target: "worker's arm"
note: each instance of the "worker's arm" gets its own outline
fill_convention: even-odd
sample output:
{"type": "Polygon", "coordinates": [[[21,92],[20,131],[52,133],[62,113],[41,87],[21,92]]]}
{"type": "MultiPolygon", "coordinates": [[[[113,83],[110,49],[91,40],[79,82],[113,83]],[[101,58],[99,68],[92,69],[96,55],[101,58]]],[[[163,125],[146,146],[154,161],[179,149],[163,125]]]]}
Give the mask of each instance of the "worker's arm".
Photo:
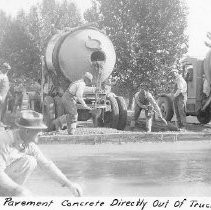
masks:
{"type": "Polygon", "coordinates": [[[76,99],[77,97],[78,102],[80,102],[85,109],[91,110],[91,108],[87,106],[83,98],[83,94],[86,86],[84,85],[86,84],[80,84],[77,88],[76,95],[76,99]]]}
{"type": "Polygon", "coordinates": [[[43,171],[48,173],[52,178],[63,186],[64,186],[70,189],[74,196],[81,196],[81,192],[80,187],[76,184],[70,181],[62,172],[52,161],[47,159],[38,147],[34,142],[31,142],[29,145],[29,153],[34,156],[37,161],[37,163],[43,171]]]}
{"type": "Polygon", "coordinates": [[[150,103],[152,106],[154,110],[159,116],[164,123],[167,124],[167,122],[163,117],[160,109],[157,103],[151,93],[148,93],[148,98],[150,102],[150,103]]]}

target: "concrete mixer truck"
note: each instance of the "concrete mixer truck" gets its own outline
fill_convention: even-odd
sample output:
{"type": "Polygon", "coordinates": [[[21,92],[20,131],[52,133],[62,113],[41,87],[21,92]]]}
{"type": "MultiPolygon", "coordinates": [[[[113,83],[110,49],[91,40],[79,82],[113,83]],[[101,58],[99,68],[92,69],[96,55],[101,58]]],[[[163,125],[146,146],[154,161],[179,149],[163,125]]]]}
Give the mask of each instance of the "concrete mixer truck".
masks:
{"type": "MultiPolygon", "coordinates": [[[[91,25],[85,25],[79,27],[61,31],[52,36],[47,45],[43,65],[43,77],[42,81],[43,89],[43,108],[44,120],[47,125],[49,130],[53,130],[52,121],[63,114],[62,108],[60,105],[62,93],[66,90],[70,83],[82,78],[85,72],[90,72],[93,76],[93,86],[97,88],[98,91],[94,93],[89,92],[85,92],[83,97],[87,105],[96,110],[101,111],[93,121],[95,126],[109,127],[121,130],[125,128],[127,120],[127,108],[124,99],[108,91],[109,88],[105,88],[108,80],[113,70],[116,60],[116,56],[114,47],[111,41],[106,34],[91,25]],[[93,67],[95,65],[103,67],[98,69],[93,67]]],[[[79,121],[86,121],[93,118],[92,114],[78,103],[77,102],[78,118],[79,121]]]]}
{"type": "MultiPolygon", "coordinates": [[[[186,115],[189,116],[196,116],[198,120],[201,124],[206,124],[210,122],[211,118],[211,94],[210,90],[211,78],[211,51],[209,51],[206,56],[203,60],[191,57],[187,57],[182,60],[183,73],[183,77],[184,77],[187,83],[187,94],[186,115]]],[[[172,99],[168,94],[163,94],[158,98],[158,103],[161,109],[162,114],[167,121],[171,120],[174,114],[173,103],[172,99]]]]}

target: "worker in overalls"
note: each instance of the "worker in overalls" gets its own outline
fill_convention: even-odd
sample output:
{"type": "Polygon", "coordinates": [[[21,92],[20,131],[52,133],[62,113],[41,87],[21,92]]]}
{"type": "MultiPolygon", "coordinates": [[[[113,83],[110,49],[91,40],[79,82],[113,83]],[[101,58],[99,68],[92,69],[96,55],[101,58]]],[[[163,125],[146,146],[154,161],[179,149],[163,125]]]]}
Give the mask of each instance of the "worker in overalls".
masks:
{"type": "Polygon", "coordinates": [[[151,132],[152,122],[154,114],[155,111],[159,116],[162,121],[167,125],[167,121],[163,118],[162,114],[158,105],[151,93],[148,91],[146,87],[142,86],[142,89],[137,93],[135,95],[134,114],[133,112],[131,123],[130,125],[131,129],[134,129],[139,117],[142,110],[142,109],[145,110],[146,122],[146,130],[147,132],[151,132]]]}
{"type": "MultiPolygon", "coordinates": [[[[90,110],[92,109],[88,106],[86,104],[83,98],[83,94],[87,85],[90,85],[92,82],[93,77],[91,73],[87,72],[86,72],[83,77],[83,78],[72,83],[65,92],[62,97],[62,104],[66,118],[67,126],[67,130],[69,135],[74,135],[76,128],[78,115],[77,110],[77,100],[84,108],[85,109],[90,110]]],[[[57,130],[62,127],[62,121],[64,121],[64,116],[60,116],[60,117],[53,121],[54,126],[55,124],[56,130],[57,130]]]]}
{"type": "Polygon", "coordinates": [[[11,68],[9,64],[7,63],[3,63],[0,68],[0,127],[6,127],[6,125],[4,125],[3,120],[6,108],[5,106],[7,106],[6,101],[7,100],[5,100],[8,93],[10,87],[9,84],[9,80],[7,74],[8,70],[12,69],[11,68]]]}

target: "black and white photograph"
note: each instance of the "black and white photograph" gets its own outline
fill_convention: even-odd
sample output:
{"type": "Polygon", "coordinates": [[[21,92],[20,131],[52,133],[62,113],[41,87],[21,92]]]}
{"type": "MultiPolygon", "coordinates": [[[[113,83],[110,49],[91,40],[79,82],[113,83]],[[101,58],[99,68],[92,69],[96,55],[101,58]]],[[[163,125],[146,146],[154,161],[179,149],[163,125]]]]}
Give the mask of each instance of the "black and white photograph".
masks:
{"type": "MultiPolygon", "coordinates": [[[[211,0],[0,0],[0,197],[7,197],[112,197],[211,197],[211,46],[211,0]]],[[[169,203],[163,203],[163,209],[169,203]]]]}

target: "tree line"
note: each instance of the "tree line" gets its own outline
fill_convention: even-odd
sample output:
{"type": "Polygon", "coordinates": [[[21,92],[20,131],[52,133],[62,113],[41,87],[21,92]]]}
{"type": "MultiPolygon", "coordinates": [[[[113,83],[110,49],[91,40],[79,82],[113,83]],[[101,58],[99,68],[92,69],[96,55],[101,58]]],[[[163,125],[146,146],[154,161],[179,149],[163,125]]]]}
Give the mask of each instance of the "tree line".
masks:
{"type": "Polygon", "coordinates": [[[163,92],[169,92],[171,85],[170,79],[168,74],[170,70],[178,65],[181,58],[187,51],[188,47],[188,38],[185,32],[187,25],[187,18],[188,10],[184,0],[120,0],[116,1],[110,0],[92,0],[92,7],[85,12],[82,18],[80,12],[74,3],[66,0],[60,3],[54,0],[43,0],[42,2],[31,7],[29,12],[19,11],[16,17],[13,18],[8,16],[2,11],[0,11],[0,58],[10,63],[13,69],[10,76],[12,81],[18,83],[16,79],[23,80],[29,78],[38,81],[41,74],[41,62],[40,57],[44,54],[46,45],[51,36],[58,30],[62,30],[66,27],[74,27],[83,24],[84,20],[87,22],[97,22],[99,29],[104,30],[114,44],[117,56],[115,68],[112,75],[116,82],[114,88],[114,92],[130,99],[131,103],[134,94],[139,89],[141,84],[147,84],[149,88],[156,96],[163,92]]]}

